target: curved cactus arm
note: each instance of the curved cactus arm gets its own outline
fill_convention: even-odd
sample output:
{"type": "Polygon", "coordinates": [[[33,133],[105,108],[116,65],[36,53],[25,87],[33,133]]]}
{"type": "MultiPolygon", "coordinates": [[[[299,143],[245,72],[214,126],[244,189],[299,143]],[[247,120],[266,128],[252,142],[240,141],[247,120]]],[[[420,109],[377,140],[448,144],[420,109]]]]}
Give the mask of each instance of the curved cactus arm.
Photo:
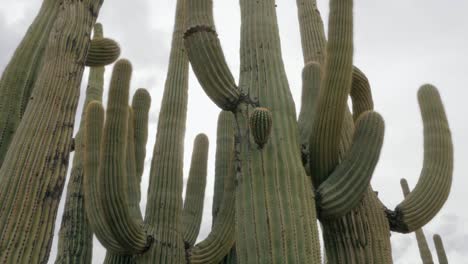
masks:
{"type": "Polygon", "coordinates": [[[448,264],[448,260],[444,247],[441,237],[437,234],[436,233],[433,237],[433,238],[437,253],[439,262],[441,264],[448,264]]]}
{"type": "Polygon", "coordinates": [[[376,165],[379,158],[384,136],[384,122],[381,116],[375,112],[367,112],[359,118],[351,147],[333,173],[317,188],[316,203],[318,205],[319,215],[320,219],[336,219],[348,213],[358,205],[367,189],[376,165]]]}
{"type": "Polygon", "coordinates": [[[353,117],[355,121],[358,119],[361,114],[367,111],[373,110],[374,107],[371,90],[369,82],[365,74],[358,68],[354,66],[353,70],[351,91],[350,92],[350,96],[352,100],[353,113],[353,117]]]}
{"type": "MultiPolygon", "coordinates": [[[[97,179],[98,188],[97,192],[91,196],[97,199],[96,204],[101,208],[98,213],[102,214],[101,218],[108,227],[106,235],[111,235],[113,240],[118,244],[116,248],[106,247],[111,253],[122,254],[134,254],[143,252],[148,248],[150,240],[142,226],[142,218],[135,222],[135,217],[129,205],[129,199],[126,191],[128,179],[126,150],[127,146],[128,114],[128,95],[131,73],[131,65],[129,61],[125,60],[121,60],[116,63],[113,71],[110,88],[106,120],[103,130],[102,141],[99,161],[100,161],[98,173],[101,177],[97,179]]],[[[96,175],[87,175],[84,177],[96,177],[96,175]]],[[[96,192],[96,187],[90,190],[96,192]]]]}
{"type": "Polygon", "coordinates": [[[321,73],[321,69],[320,64],[313,62],[309,62],[304,67],[302,73],[302,85],[301,108],[298,120],[298,126],[299,128],[302,158],[307,174],[310,175],[308,161],[309,163],[309,142],[312,132],[312,126],[314,122],[318,97],[320,89],[321,73]]]}
{"type": "Polygon", "coordinates": [[[85,62],[85,65],[91,67],[96,67],[105,66],[111,64],[117,60],[120,55],[120,47],[116,41],[112,39],[106,38],[95,38],[91,41],[90,45],[85,62]]]}
{"type": "MultiPolygon", "coordinates": [[[[419,229],[415,231],[415,233],[416,237],[420,254],[423,264],[433,264],[432,254],[431,254],[426,238],[422,229],[419,229]]],[[[410,190],[407,181],[403,177],[400,181],[401,187],[405,198],[410,192],[410,190]]]]}
{"type": "Polygon", "coordinates": [[[212,0],[189,0],[187,5],[188,21],[188,28],[184,35],[185,45],[190,62],[199,82],[207,94],[218,106],[224,110],[233,110],[236,106],[240,98],[240,92],[235,83],[234,78],[226,62],[216,31],[213,18],[213,11],[212,0]]]}
{"type": "Polygon", "coordinates": [[[203,208],[205,195],[206,179],[207,173],[208,151],[209,144],[208,137],[204,134],[200,134],[195,138],[190,169],[182,215],[182,223],[184,232],[183,234],[185,245],[187,249],[194,246],[199,233],[203,212],[203,208]]]}
{"type": "Polygon", "coordinates": [[[353,57],[353,1],[345,1],[331,0],[330,5],[329,32],[328,35],[327,52],[317,107],[316,119],[313,125],[312,135],[310,141],[310,164],[313,181],[315,186],[319,186],[335,168],[339,161],[339,146],[347,102],[350,91],[352,79],[353,57]]]}
{"type": "Polygon", "coordinates": [[[439,94],[436,88],[431,85],[423,85],[418,92],[418,99],[420,106],[424,128],[424,157],[423,166],[420,177],[416,186],[410,194],[396,207],[395,211],[386,210],[391,230],[394,231],[404,233],[412,232],[420,228],[430,221],[441,209],[448,197],[451,188],[453,168],[453,148],[450,130],[443,105],[439,94]]]}
{"type": "Polygon", "coordinates": [[[148,136],[148,127],[149,111],[151,104],[151,97],[146,89],[140,88],[135,93],[132,100],[132,108],[134,112],[134,125],[135,147],[136,173],[139,182],[141,182],[141,178],[143,173],[146,154],[146,147],[148,136]]]}
{"type": "Polygon", "coordinates": [[[325,52],[326,40],[324,26],[320,13],[318,9],[316,0],[296,0],[297,4],[298,11],[298,15],[300,27],[302,48],[303,52],[303,56],[305,64],[312,62],[315,62],[320,64],[324,62],[325,56],[325,52]]]}

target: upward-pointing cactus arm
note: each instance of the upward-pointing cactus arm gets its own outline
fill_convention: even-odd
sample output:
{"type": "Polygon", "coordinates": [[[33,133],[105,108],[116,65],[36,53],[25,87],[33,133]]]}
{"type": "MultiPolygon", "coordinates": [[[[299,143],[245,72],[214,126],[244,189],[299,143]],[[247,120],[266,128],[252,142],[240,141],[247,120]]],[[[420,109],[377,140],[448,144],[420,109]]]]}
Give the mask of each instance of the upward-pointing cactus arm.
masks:
{"type": "Polygon", "coordinates": [[[222,178],[224,184],[221,191],[223,194],[218,206],[219,210],[213,223],[212,230],[205,240],[197,244],[194,248],[190,250],[190,261],[192,264],[199,263],[219,263],[230,251],[234,243],[235,237],[235,185],[234,181],[235,177],[235,173],[233,161],[234,153],[234,117],[232,113],[226,111],[222,111],[218,118],[216,157],[216,164],[215,179],[222,178]]]}
{"type": "Polygon", "coordinates": [[[353,70],[351,91],[350,92],[350,96],[352,100],[353,114],[353,119],[356,121],[362,113],[367,112],[365,111],[373,110],[374,107],[371,90],[369,82],[365,74],[358,68],[354,66],[353,70]]]}
{"type": "Polygon", "coordinates": [[[199,234],[203,211],[207,171],[208,153],[209,142],[208,137],[204,134],[199,134],[195,139],[187,187],[182,215],[182,222],[184,233],[183,233],[186,249],[193,247],[199,234]]]}
{"type": "Polygon", "coordinates": [[[416,186],[410,194],[396,207],[395,211],[387,210],[387,216],[389,220],[390,227],[392,231],[404,233],[412,232],[420,228],[430,221],[441,209],[448,197],[452,182],[453,162],[453,149],[451,135],[444,108],[439,94],[436,88],[431,85],[423,85],[418,92],[418,99],[422,116],[424,128],[424,157],[423,166],[420,177],[416,186]]]}
{"type": "Polygon", "coordinates": [[[188,28],[185,33],[184,38],[188,56],[193,69],[201,85],[207,94],[218,106],[224,110],[232,110],[236,107],[240,97],[240,91],[237,87],[233,76],[226,62],[215,28],[212,11],[212,0],[188,0],[188,28]]]}
{"type": "Polygon", "coordinates": [[[441,264],[448,264],[448,260],[444,247],[441,237],[437,234],[436,233],[433,237],[433,238],[437,253],[439,262],[441,264]]]}
{"type": "Polygon", "coordinates": [[[340,163],[326,181],[321,184],[317,190],[316,202],[319,212],[320,219],[338,218],[346,214],[354,208],[360,202],[362,195],[367,189],[374,170],[379,158],[384,136],[384,123],[382,118],[377,112],[366,112],[358,120],[352,145],[340,163]]]}
{"type": "Polygon", "coordinates": [[[151,104],[151,98],[147,90],[140,88],[135,93],[132,100],[132,108],[134,112],[135,117],[134,121],[135,149],[136,170],[136,174],[139,183],[141,181],[141,177],[143,172],[146,154],[146,147],[148,136],[148,127],[149,111],[151,104]]]}
{"type": "MultiPolygon", "coordinates": [[[[131,72],[131,64],[126,60],[121,60],[116,63],[113,73],[110,87],[106,121],[104,125],[103,131],[101,148],[99,158],[99,167],[98,172],[99,178],[95,175],[85,174],[85,178],[89,177],[97,180],[98,188],[91,188],[91,191],[98,191],[89,197],[97,199],[95,202],[100,210],[93,213],[100,214],[97,218],[108,226],[102,232],[95,231],[99,239],[105,241],[110,240],[117,243],[114,245],[104,245],[110,252],[118,254],[134,254],[143,252],[149,247],[149,238],[142,226],[142,219],[136,220],[129,205],[127,191],[126,193],[128,172],[126,163],[127,157],[127,141],[128,117],[129,113],[128,108],[128,94],[131,72]],[[98,233],[104,233],[107,237],[100,238],[98,233]],[[109,234],[112,238],[108,238],[109,234]]],[[[98,228],[102,225],[92,224],[98,228]]],[[[87,139],[91,136],[87,134],[87,139]]]]}
{"type": "Polygon", "coordinates": [[[319,186],[334,169],[339,162],[339,144],[348,97],[351,89],[353,61],[353,1],[341,1],[333,0],[330,3],[329,38],[327,45],[327,55],[325,62],[321,83],[317,108],[316,119],[313,124],[312,135],[310,141],[310,164],[314,185],[319,186]]]}

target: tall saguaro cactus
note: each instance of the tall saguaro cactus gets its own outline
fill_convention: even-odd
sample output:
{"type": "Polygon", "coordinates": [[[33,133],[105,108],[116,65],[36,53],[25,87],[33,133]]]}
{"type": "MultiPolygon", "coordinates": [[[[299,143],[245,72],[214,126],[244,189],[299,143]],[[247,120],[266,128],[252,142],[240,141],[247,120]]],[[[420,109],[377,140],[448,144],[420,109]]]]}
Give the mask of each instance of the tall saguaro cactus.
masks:
{"type": "MultiPolygon", "coordinates": [[[[102,101],[104,78],[104,65],[99,67],[92,67],[90,70],[88,83],[85,100],[78,131],[75,136],[74,143],[75,150],[71,172],[67,190],[66,201],[59,235],[57,259],[55,263],[91,263],[92,253],[92,231],[89,225],[84,207],[83,178],[84,171],[83,164],[83,151],[84,145],[83,134],[85,118],[85,110],[87,105],[93,101],[102,101]]],[[[101,23],[94,24],[94,39],[98,39],[103,37],[103,29],[101,23]]]]}
{"type": "Polygon", "coordinates": [[[60,10],[51,30],[43,57],[43,66],[38,73],[28,106],[10,144],[0,171],[0,250],[0,263],[46,263],[49,255],[57,210],[63,187],[72,140],[73,125],[79,94],[79,86],[84,68],[84,63],[89,43],[90,33],[100,9],[102,1],[96,0],[66,0],[60,2],[60,10]]]}

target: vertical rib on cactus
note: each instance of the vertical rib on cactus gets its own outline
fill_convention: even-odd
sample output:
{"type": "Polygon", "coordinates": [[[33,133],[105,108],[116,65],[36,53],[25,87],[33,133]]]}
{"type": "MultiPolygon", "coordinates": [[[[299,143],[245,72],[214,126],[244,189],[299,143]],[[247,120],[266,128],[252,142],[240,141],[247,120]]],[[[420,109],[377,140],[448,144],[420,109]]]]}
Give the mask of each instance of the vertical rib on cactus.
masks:
{"type": "MultiPolygon", "coordinates": [[[[426,238],[422,229],[417,229],[415,232],[418,245],[418,247],[422,261],[423,264],[433,264],[432,254],[431,254],[426,238]]],[[[404,196],[405,198],[410,192],[410,190],[407,182],[406,179],[401,179],[400,182],[404,196]]]]}
{"type": "Polygon", "coordinates": [[[5,158],[6,153],[15,133],[30,97],[32,88],[35,84],[39,72],[41,68],[45,48],[48,41],[51,30],[59,9],[60,2],[52,0],[44,0],[38,14],[25,35],[5,69],[0,80],[0,166],[2,165],[5,158]]]}
{"type": "Polygon", "coordinates": [[[355,67],[353,69],[353,76],[351,89],[350,94],[352,100],[353,114],[353,119],[356,121],[361,114],[374,108],[371,90],[369,82],[367,78],[363,72],[359,68],[355,67]]]}
{"type": "Polygon", "coordinates": [[[187,185],[182,218],[182,224],[184,232],[184,242],[187,249],[194,246],[199,233],[203,212],[207,171],[208,151],[209,142],[207,136],[204,134],[199,134],[195,139],[193,150],[191,163],[187,185]]]}
{"type": "Polygon", "coordinates": [[[233,160],[234,156],[234,117],[231,112],[222,111],[218,117],[217,141],[216,154],[216,166],[215,177],[217,185],[215,185],[215,194],[219,185],[219,179],[223,179],[223,190],[218,192],[223,194],[218,207],[220,210],[216,215],[211,232],[205,240],[199,243],[189,252],[190,264],[201,263],[224,263],[223,259],[230,251],[234,243],[235,237],[235,173],[233,160]]]}
{"type": "Polygon", "coordinates": [[[61,10],[53,25],[43,59],[43,66],[38,74],[32,94],[34,100],[30,101],[6,155],[0,171],[0,200],[2,204],[0,210],[0,263],[45,263],[48,259],[58,205],[62,193],[71,145],[74,119],[79,95],[79,86],[84,68],[84,61],[91,31],[102,2],[95,0],[66,0],[61,2],[61,10]]]}
{"type": "Polygon", "coordinates": [[[453,167],[453,148],[451,134],[443,105],[439,94],[436,88],[432,85],[426,84],[421,87],[418,93],[418,99],[422,116],[424,128],[424,158],[422,171],[417,184],[413,190],[396,208],[394,212],[387,211],[391,229],[395,231],[404,233],[411,232],[420,228],[430,221],[441,209],[448,197],[451,187],[453,167]]]}
{"type": "Polygon", "coordinates": [[[447,256],[445,252],[444,246],[441,238],[440,235],[436,234],[433,237],[433,238],[437,253],[439,262],[439,264],[448,264],[448,260],[447,256]]]}
{"type": "Polygon", "coordinates": [[[139,261],[149,263],[181,263],[185,261],[185,254],[181,224],[183,172],[183,145],[184,139],[187,107],[188,75],[188,60],[183,43],[183,37],[185,26],[186,0],[178,0],[176,10],[175,21],[169,65],[158,123],[158,127],[151,165],[148,193],[148,201],[146,209],[145,220],[146,225],[150,226],[152,233],[157,240],[146,254],[140,257],[139,261]]]}
{"type": "MultiPolygon", "coordinates": [[[[57,258],[55,263],[91,263],[92,251],[92,231],[89,225],[84,206],[83,179],[84,175],[83,160],[83,150],[84,146],[83,138],[86,106],[92,101],[102,101],[104,72],[104,67],[92,67],[90,70],[81,119],[78,131],[75,137],[75,149],[72,167],[69,180],[65,205],[59,236],[57,258]]],[[[102,25],[97,22],[94,26],[94,38],[100,38],[103,34],[102,25]]]]}
{"type": "MultiPolygon", "coordinates": [[[[261,1],[240,0],[242,25],[241,32],[241,70],[239,86],[244,95],[234,111],[236,119],[237,142],[236,147],[237,192],[236,199],[236,247],[238,259],[242,263],[314,263],[320,261],[320,249],[315,221],[316,217],[309,181],[306,176],[298,149],[298,130],[294,105],[287,81],[282,60],[274,0],[261,1]],[[261,152],[252,142],[249,127],[249,117],[252,110],[258,106],[267,108],[272,112],[273,126],[269,142],[261,152]]],[[[222,63],[208,38],[190,36],[187,30],[186,44],[193,68],[199,79],[208,77],[202,76],[204,64],[217,65],[222,63]],[[202,54],[191,47],[203,47],[206,52],[202,54]]],[[[206,17],[212,22],[212,4],[210,0],[196,1],[191,0],[189,4],[189,11],[197,10],[199,17],[206,17]]],[[[190,15],[189,27],[202,24],[190,15]]],[[[208,95],[213,87],[207,87],[201,82],[208,95]]],[[[224,90],[218,87],[218,94],[224,90]]]]}

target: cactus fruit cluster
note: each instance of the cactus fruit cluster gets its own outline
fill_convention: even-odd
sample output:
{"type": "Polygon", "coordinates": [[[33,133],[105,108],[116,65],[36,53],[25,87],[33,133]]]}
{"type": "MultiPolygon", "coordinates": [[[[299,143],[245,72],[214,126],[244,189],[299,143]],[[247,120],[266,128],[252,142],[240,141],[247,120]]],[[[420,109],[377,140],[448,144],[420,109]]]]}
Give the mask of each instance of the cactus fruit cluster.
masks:
{"type": "MultiPolygon", "coordinates": [[[[298,119],[282,59],[275,0],[240,0],[241,21],[240,74],[236,83],[225,59],[213,18],[213,0],[177,0],[169,63],[150,168],[146,212],[140,212],[141,184],[145,161],[151,96],[146,89],[137,89],[130,104],[132,66],[129,60],[121,59],[114,64],[106,109],[102,103],[104,66],[113,63],[121,55],[118,43],[103,36],[102,26],[95,23],[103,0],[43,0],[42,8],[0,78],[0,263],[46,263],[49,257],[53,228],[65,180],[70,152],[75,151],[60,233],[57,263],[91,263],[92,235],[96,236],[107,251],[105,263],[322,263],[322,257],[317,220],[321,223],[326,263],[392,263],[389,232],[416,233],[423,263],[433,263],[422,229],[440,210],[448,197],[452,182],[453,154],[451,135],[441,98],[436,88],[429,84],[421,86],[418,96],[424,127],[424,161],[419,181],[412,192],[405,181],[401,182],[405,198],[394,210],[387,209],[370,184],[383,145],[384,123],[382,116],[375,111],[369,79],[353,62],[353,0],[330,0],[328,37],[315,0],[297,0],[304,64],[302,75],[302,103],[298,119]],[[197,243],[203,211],[207,172],[209,138],[203,134],[196,136],[184,202],[182,196],[185,125],[187,116],[189,62],[206,94],[221,110],[218,120],[212,230],[207,238],[197,243]],[[73,130],[82,74],[85,66],[91,66],[84,108],[78,132],[73,140],[73,130]],[[94,24],[94,38],[89,38],[94,24]]],[[[440,263],[447,263],[447,258],[439,235],[433,237],[440,263]]]]}

